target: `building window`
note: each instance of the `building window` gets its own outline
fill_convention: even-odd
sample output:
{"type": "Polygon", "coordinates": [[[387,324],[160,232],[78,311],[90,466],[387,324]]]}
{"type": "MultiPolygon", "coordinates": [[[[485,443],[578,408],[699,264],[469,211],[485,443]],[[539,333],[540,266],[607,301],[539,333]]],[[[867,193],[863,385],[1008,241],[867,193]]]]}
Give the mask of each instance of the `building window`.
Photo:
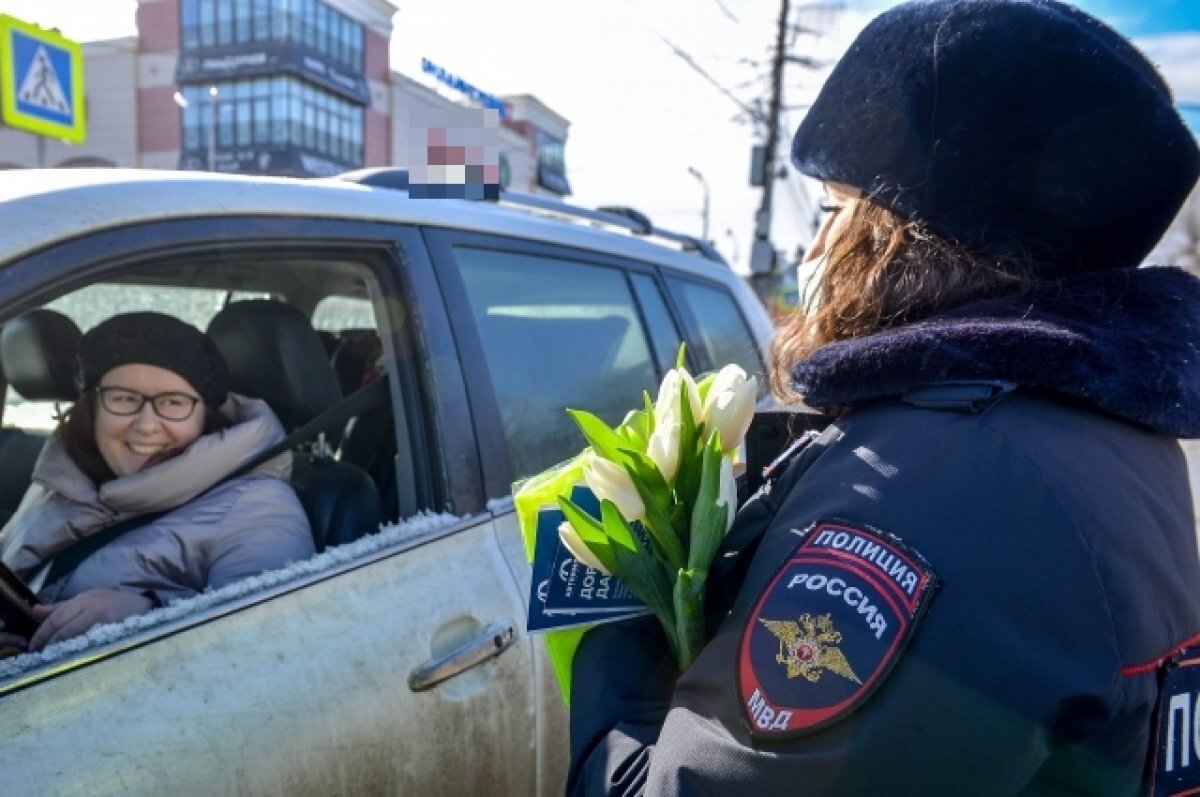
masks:
{"type": "Polygon", "coordinates": [[[181,7],[181,48],[185,51],[196,49],[200,42],[200,10],[197,0],[183,0],[181,7]]]}
{"type": "Polygon", "coordinates": [[[362,72],[364,29],[362,25],[318,0],[180,0],[181,48],[184,52],[213,47],[269,42],[303,45],[341,67],[356,72],[362,72]]]}
{"type": "Polygon", "coordinates": [[[271,23],[270,4],[269,0],[253,0],[253,9],[252,13],[253,21],[253,37],[255,42],[259,42],[268,41],[271,36],[271,23]]]}
{"type": "Polygon", "coordinates": [[[216,143],[222,150],[234,147],[266,146],[279,147],[291,144],[350,167],[357,167],[363,164],[364,117],[363,108],[298,78],[287,76],[216,82],[217,102],[213,103],[208,84],[183,86],[182,93],[188,104],[182,111],[183,149],[202,150],[207,149],[212,113],[216,110],[216,143]]]}
{"type": "Polygon", "coordinates": [[[559,173],[565,174],[565,149],[564,142],[543,132],[539,131],[538,136],[538,160],[539,164],[559,173]]]}
{"type": "Polygon", "coordinates": [[[569,195],[571,191],[565,172],[565,148],[563,140],[549,135],[542,131],[538,131],[538,157],[537,180],[538,184],[560,195],[569,195]]]}
{"type": "Polygon", "coordinates": [[[200,46],[205,47],[214,45],[216,41],[216,19],[215,0],[192,0],[199,3],[200,46]]]}
{"type": "Polygon", "coordinates": [[[219,45],[227,45],[233,43],[233,0],[216,0],[217,35],[216,40],[219,45]]]}
{"type": "Polygon", "coordinates": [[[233,0],[234,4],[233,8],[235,41],[240,44],[252,41],[251,31],[252,15],[252,6],[250,0],[233,0]]]}

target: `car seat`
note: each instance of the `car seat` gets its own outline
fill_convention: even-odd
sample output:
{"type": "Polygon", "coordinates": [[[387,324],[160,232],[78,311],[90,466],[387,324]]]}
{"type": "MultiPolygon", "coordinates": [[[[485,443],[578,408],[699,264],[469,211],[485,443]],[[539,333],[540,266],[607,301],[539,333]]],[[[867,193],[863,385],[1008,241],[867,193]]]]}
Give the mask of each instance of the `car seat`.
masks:
{"type": "MultiPolygon", "coordinates": [[[[28,401],[73,402],[78,396],[73,377],[74,356],[82,333],[74,321],[61,313],[47,309],[36,309],[6,323],[0,333],[0,369],[8,385],[28,401]]],[[[9,427],[0,431],[0,523],[6,522],[18,506],[30,483],[34,465],[50,433],[9,427]]]]}
{"type": "MultiPolygon", "coordinates": [[[[342,397],[324,345],[306,317],[297,308],[273,300],[248,300],[229,304],[212,319],[207,330],[228,363],[231,391],[264,400],[274,411],[289,434],[339,402],[342,397]]],[[[377,487],[362,469],[336,460],[319,450],[314,453],[297,453],[294,460],[292,483],[308,515],[317,551],[348,542],[377,529],[384,516],[377,487]]]]}
{"type": "MultiPolygon", "coordinates": [[[[385,507],[391,506],[394,499],[394,474],[395,436],[391,402],[369,409],[350,421],[345,430],[338,448],[338,460],[359,466],[370,475],[378,487],[385,507]]],[[[383,350],[379,338],[374,329],[346,329],[339,334],[339,344],[332,355],[331,363],[344,395],[348,395],[364,387],[375,379],[387,379],[388,375],[378,364],[383,350]]]]}

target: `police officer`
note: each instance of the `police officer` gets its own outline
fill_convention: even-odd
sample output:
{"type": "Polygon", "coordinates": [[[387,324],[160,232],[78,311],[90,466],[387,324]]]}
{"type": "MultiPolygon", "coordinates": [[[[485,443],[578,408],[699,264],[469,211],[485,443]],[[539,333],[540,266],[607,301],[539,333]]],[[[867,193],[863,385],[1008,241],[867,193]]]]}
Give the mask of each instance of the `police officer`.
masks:
{"type": "Polygon", "coordinates": [[[793,138],[796,168],[826,184],[827,216],[806,258],[815,268],[807,306],[782,327],[773,354],[775,392],[824,411],[833,422],[740,511],[715,571],[713,638],[688,670],[677,674],[654,622],[600,626],[586,635],[573,662],[571,794],[718,795],[1134,795],[1200,764],[1196,695],[1187,693],[1159,711],[1163,668],[1200,633],[1200,569],[1186,467],[1176,438],[1200,436],[1200,281],[1174,268],[1137,268],[1177,212],[1200,172],[1200,155],[1159,74],[1129,42],[1080,10],[1051,0],[936,0],[898,5],[871,22],[839,63],[793,138]]]}

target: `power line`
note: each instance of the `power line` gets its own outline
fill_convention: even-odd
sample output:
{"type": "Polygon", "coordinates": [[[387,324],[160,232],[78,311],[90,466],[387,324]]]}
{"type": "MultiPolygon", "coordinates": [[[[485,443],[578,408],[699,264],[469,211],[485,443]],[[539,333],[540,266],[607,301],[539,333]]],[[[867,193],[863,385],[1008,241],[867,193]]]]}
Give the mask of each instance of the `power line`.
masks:
{"type": "Polygon", "coordinates": [[[721,0],[713,0],[725,16],[734,22],[740,23],[740,21],[728,8],[721,0]]]}
{"type": "Polygon", "coordinates": [[[655,35],[659,37],[671,50],[674,54],[686,63],[722,94],[732,101],[745,113],[749,114],[752,119],[761,123],[760,112],[745,103],[702,68],[691,55],[675,44],[659,31],[654,30],[655,35]]]}

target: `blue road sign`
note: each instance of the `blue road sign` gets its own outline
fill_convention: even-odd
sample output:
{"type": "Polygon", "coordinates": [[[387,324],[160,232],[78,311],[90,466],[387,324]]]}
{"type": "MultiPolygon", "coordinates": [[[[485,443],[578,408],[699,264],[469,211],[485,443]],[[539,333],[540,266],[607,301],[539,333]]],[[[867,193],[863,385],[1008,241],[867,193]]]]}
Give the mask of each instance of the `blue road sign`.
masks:
{"type": "Polygon", "coordinates": [[[0,109],[4,122],[14,127],[75,142],[82,142],[87,135],[83,101],[83,64],[81,46],[52,31],[48,31],[0,13],[0,109]]]}

